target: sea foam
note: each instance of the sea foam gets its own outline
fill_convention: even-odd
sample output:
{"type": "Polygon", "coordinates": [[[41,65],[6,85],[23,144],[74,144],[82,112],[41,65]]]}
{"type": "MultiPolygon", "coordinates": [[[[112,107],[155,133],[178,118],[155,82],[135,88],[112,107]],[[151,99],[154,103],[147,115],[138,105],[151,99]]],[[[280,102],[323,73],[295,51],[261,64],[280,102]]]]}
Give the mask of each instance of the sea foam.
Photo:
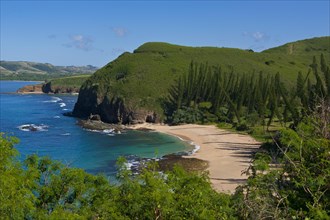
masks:
{"type": "Polygon", "coordinates": [[[43,101],[45,103],[56,103],[60,101],[62,101],[62,99],[57,97],[52,97],[52,99],[51,100],[43,101]]]}
{"type": "Polygon", "coordinates": [[[24,124],[17,127],[22,131],[48,131],[48,129],[47,129],[49,126],[42,124],[38,125],[32,124],[24,124]]]}

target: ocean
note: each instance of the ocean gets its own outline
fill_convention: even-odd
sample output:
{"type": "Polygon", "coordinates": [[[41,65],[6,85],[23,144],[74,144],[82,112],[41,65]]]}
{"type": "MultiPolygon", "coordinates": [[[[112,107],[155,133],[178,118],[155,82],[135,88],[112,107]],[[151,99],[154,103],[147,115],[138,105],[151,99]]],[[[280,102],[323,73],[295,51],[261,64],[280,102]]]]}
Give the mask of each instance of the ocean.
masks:
{"type": "Polygon", "coordinates": [[[35,154],[42,156],[49,156],[51,159],[58,160],[68,166],[82,168],[92,174],[102,173],[112,178],[116,173],[116,168],[115,164],[118,157],[123,156],[127,158],[130,165],[135,164],[142,158],[160,158],[168,154],[193,151],[194,147],[190,143],[183,141],[176,137],[156,132],[130,131],[125,131],[120,134],[115,134],[107,132],[98,132],[86,130],[77,125],[77,118],[63,116],[63,113],[68,112],[72,110],[77,99],[76,95],[19,94],[13,93],[18,89],[26,85],[36,84],[38,82],[6,81],[0,81],[0,131],[9,136],[19,137],[20,143],[14,146],[18,149],[20,154],[19,159],[24,160],[28,155],[35,154]]]}

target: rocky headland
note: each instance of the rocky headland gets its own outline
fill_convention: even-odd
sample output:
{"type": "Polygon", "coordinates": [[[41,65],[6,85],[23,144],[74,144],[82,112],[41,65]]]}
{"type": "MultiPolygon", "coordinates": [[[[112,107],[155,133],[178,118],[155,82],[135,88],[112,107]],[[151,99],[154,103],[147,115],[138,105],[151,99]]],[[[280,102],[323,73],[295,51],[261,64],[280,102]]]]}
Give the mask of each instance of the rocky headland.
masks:
{"type": "Polygon", "coordinates": [[[101,121],[98,115],[92,115],[87,119],[86,120],[80,119],[77,124],[85,129],[96,131],[108,131],[112,133],[121,133],[121,131],[125,129],[125,126],[117,124],[113,124],[105,123],[101,121]]]}
{"type": "Polygon", "coordinates": [[[30,93],[35,94],[44,94],[42,93],[49,94],[72,94],[79,93],[79,87],[75,86],[66,86],[52,85],[52,82],[46,82],[48,83],[44,83],[33,85],[28,85],[21,88],[17,90],[17,93],[26,94],[30,93]]]}
{"type": "Polygon", "coordinates": [[[43,92],[43,84],[38,84],[36,85],[28,85],[21,88],[17,90],[17,93],[23,93],[21,94],[31,93],[42,94],[43,92]]]}

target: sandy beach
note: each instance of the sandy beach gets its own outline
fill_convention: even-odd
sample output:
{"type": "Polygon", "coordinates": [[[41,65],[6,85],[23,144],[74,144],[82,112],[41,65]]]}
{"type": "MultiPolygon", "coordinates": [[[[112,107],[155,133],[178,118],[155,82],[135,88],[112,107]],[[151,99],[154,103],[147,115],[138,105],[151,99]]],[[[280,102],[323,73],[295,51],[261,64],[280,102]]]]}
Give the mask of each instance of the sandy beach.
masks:
{"type": "Polygon", "coordinates": [[[133,129],[145,128],[154,130],[160,132],[181,137],[182,139],[189,140],[200,146],[200,149],[192,155],[186,157],[190,157],[208,161],[209,165],[208,169],[211,182],[215,190],[222,192],[233,193],[238,185],[245,182],[247,178],[247,175],[242,175],[242,171],[247,169],[251,161],[251,155],[259,148],[260,143],[255,140],[251,137],[247,135],[243,135],[220,129],[213,125],[195,125],[191,124],[175,126],[162,125],[158,124],[141,124],[133,126],[133,129]]]}

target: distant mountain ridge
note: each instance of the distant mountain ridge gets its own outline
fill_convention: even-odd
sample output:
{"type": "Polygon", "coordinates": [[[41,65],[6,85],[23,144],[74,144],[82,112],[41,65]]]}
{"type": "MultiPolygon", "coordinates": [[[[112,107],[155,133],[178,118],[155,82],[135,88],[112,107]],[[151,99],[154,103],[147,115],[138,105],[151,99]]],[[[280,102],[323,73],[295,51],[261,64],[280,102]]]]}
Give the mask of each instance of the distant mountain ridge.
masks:
{"type": "Polygon", "coordinates": [[[56,78],[66,76],[86,74],[92,74],[99,68],[91,65],[81,66],[57,66],[47,63],[43,63],[24,61],[0,61],[0,75],[1,79],[14,79],[31,80],[35,79],[42,80],[52,78],[56,78]]]}

